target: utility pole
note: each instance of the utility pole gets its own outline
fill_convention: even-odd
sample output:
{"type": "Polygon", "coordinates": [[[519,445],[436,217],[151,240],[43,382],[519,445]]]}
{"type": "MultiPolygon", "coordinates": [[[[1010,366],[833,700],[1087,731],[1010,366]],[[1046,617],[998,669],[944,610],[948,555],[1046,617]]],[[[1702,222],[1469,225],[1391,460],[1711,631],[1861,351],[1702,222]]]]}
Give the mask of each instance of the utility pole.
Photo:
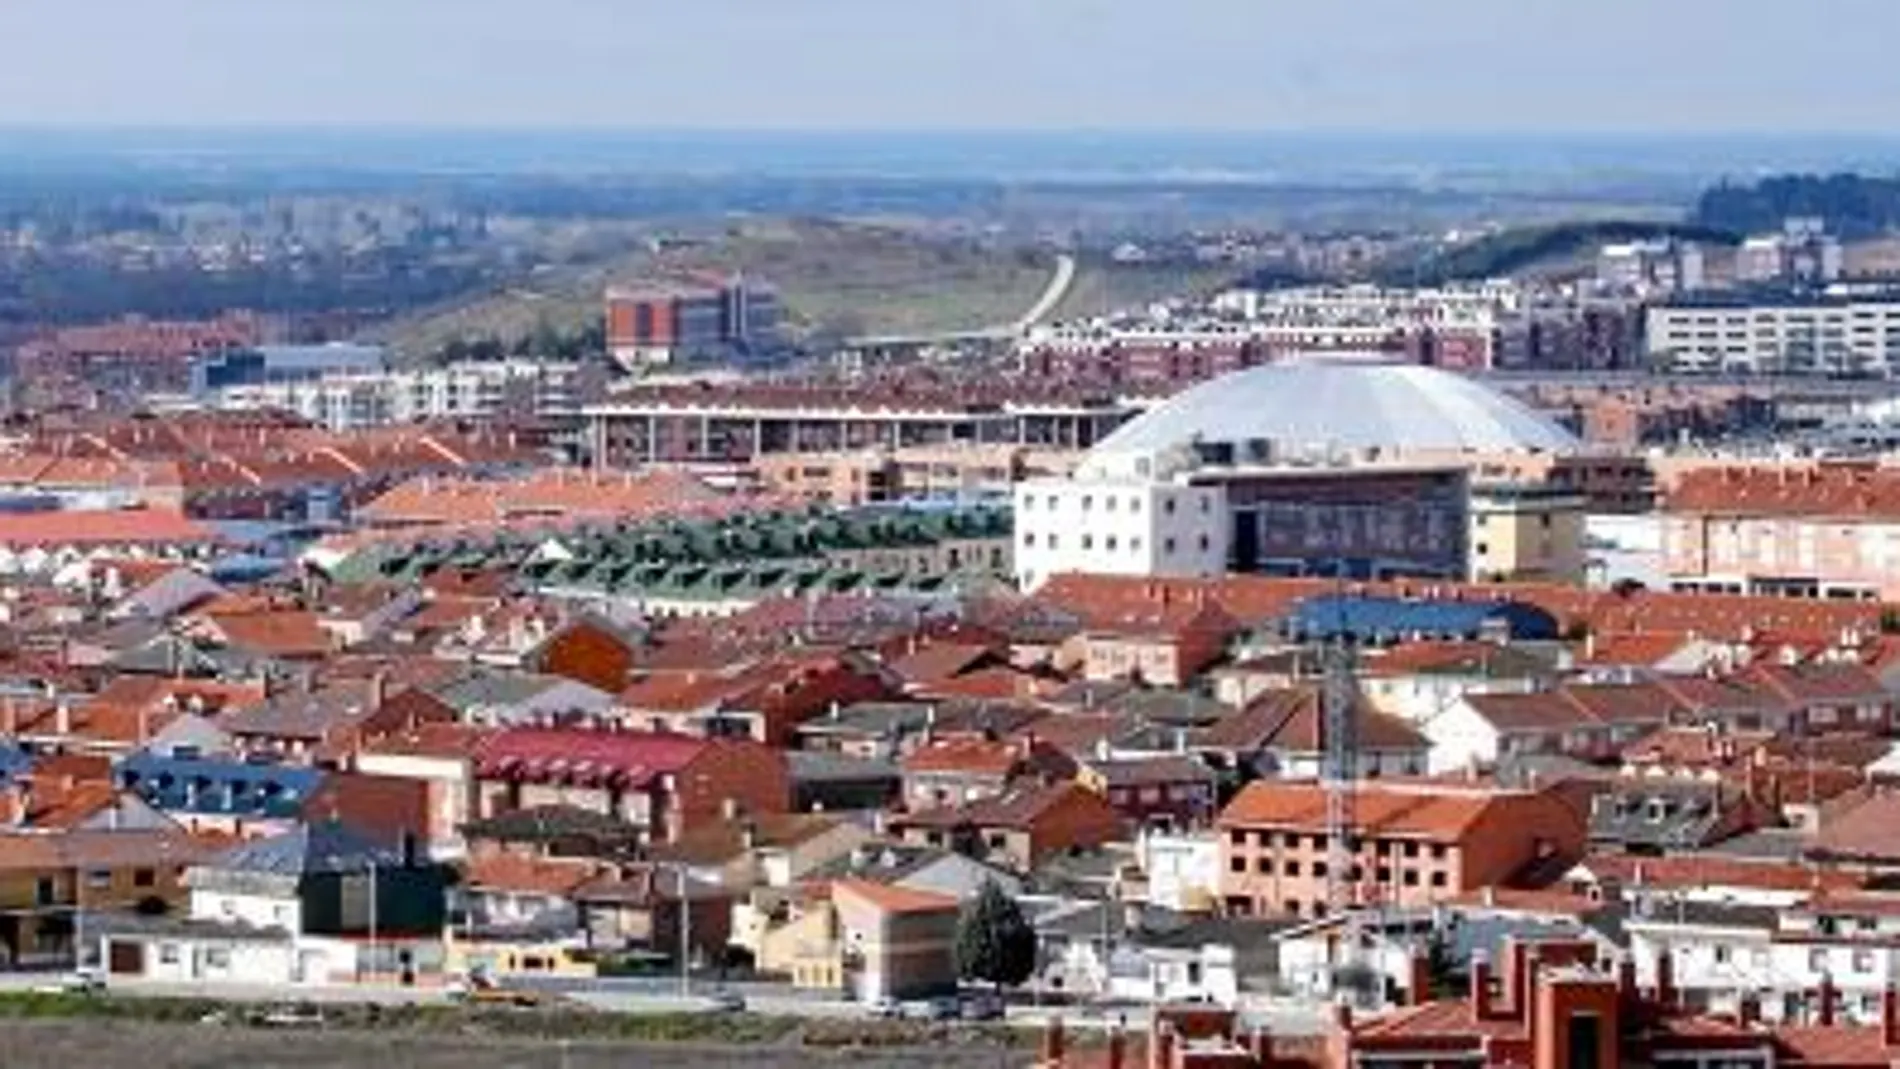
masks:
{"type": "Polygon", "coordinates": [[[376,860],[372,855],[368,867],[368,940],[367,945],[368,955],[369,975],[373,980],[376,963],[378,943],[378,866],[376,860]]]}
{"type": "Polygon", "coordinates": [[[680,993],[683,999],[690,998],[691,990],[690,965],[691,956],[690,945],[690,905],[687,888],[687,870],[685,862],[677,862],[675,869],[678,881],[678,900],[680,919],[680,993]]]}
{"type": "Polygon", "coordinates": [[[1335,633],[1326,637],[1322,652],[1321,715],[1322,780],[1325,793],[1328,840],[1328,914],[1340,918],[1339,953],[1335,955],[1335,978],[1358,962],[1359,937],[1355,880],[1351,874],[1358,857],[1354,804],[1357,776],[1357,726],[1354,707],[1359,695],[1353,652],[1350,645],[1344,586],[1345,566],[1342,560],[1339,570],[1340,582],[1335,594],[1338,618],[1335,633]]]}

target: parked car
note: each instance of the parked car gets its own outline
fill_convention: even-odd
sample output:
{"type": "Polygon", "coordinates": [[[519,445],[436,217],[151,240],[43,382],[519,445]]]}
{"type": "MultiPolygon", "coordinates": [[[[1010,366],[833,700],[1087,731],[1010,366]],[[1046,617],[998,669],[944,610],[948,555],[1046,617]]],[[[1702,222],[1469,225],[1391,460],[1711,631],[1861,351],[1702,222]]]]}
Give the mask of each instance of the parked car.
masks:
{"type": "Polygon", "coordinates": [[[961,1007],[961,1017],[966,1020],[982,1021],[1002,1019],[1005,1015],[1005,1005],[1000,998],[992,994],[980,994],[971,996],[963,1001],[961,1007]]]}
{"type": "Polygon", "coordinates": [[[946,996],[908,1005],[906,1016],[929,1021],[948,1021],[958,1019],[961,1011],[960,1002],[954,997],[946,996]]]}
{"type": "Polygon", "coordinates": [[[106,980],[104,974],[96,968],[82,967],[59,978],[56,982],[38,986],[34,990],[38,992],[50,994],[68,994],[89,995],[101,993],[106,990],[106,980]]]}
{"type": "Polygon", "coordinates": [[[886,996],[875,1001],[870,1008],[872,1014],[878,1018],[887,1019],[894,1019],[904,1016],[904,1007],[899,1001],[893,998],[886,996]]]}
{"type": "Polygon", "coordinates": [[[747,1007],[745,999],[736,992],[726,991],[716,991],[707,998],[707,1007],[711,1012],[732,1013],[744,1012],[747,1007]]]}
{"type": "Polygon", "coordinates": [[[445,986],[445,994],[450,1000],[475,1005],[499,1005],[523,1008],[533,1008],[543,1005],[544,997],[539,991],[505,987],[484,974],[474,973],[465,978],[451,979],[445,986]]]}
{"type": "Polygon", "coordinates": [[[256,1018],[256,1023],[264,1027],[281,1028],[309,1028],[320,1027],[324,1024],[325,1018],[321,1011],[312,1004],[275,1006],[267,1009],[256,1018]]]}

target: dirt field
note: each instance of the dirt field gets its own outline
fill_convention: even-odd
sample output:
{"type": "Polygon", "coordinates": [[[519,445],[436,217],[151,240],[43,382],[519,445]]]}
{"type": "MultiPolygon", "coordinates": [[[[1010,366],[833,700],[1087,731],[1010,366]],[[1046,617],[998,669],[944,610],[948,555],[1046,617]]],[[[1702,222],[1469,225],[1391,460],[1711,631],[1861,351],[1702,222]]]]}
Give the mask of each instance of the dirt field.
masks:
{"type": "Polygon", "coordinates": [[[637,1067],[688,1069],[909,1069],[925,1063],[933,1069],[1013,1069],[1028,1064],[1028,1053],[946,1047],[868,1051],[811,1050],[790,1042],[775,1046],[725,1047],[574,1042],[564,1054],[557,1043],[521,1041],[498,1035],[460,1038],[382,1033],[260,1031],[196,1025],[163,1025],[92,1019],[51,1021],[0,1020],[0,1065],[8,1069],[247,1069],[622,1069],[637,1067]]]}

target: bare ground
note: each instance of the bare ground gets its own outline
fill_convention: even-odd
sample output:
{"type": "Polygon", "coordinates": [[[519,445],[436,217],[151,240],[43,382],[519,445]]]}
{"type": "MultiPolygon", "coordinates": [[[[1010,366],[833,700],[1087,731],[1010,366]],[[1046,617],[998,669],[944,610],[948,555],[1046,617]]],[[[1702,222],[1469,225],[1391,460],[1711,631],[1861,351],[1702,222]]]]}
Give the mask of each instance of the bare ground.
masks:
{"type": "Polygon", "coordinates": [[[795,1039],[773,1045],[731,1046],[574,1042],[564,1051],[555,1041],[514,1039],[503,1035],[444,1036],[337,1031],[273,1031],[198,1025],[149,1024],[105,1019],[0,1021],[0,1066],[13,1069],[277,1069],[619,1069],[651,1066],[672,1069],[913,1069],[923,1063],[934,1069],[1015,1069],[1028,1063],[1026,1052],[950,1046],[869,1050],[818,1050],[801,1047],[795,1039]]]}

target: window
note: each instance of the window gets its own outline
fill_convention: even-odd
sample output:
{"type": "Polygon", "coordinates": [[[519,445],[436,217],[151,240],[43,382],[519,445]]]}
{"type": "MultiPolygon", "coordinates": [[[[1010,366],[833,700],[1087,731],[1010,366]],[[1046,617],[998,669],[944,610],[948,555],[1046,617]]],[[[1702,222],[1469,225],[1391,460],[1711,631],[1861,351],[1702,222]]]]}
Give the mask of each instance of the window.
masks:
{"type": "Polygon", "coordinates": [[[1211,497],[1203,496],[1200,501],[1200,511],[1204,514],[1211,512],[1211,497]]]}
{"type": "Polygon", "coordinates": [[[1431,857],[1435,859],[1444,859],[1447,855],[1447,847],[1441,843],[1436,843],[1431,845],[1431,857]]]}
{"type": "Polygon", "coordinates": [[[179,962],[180,954],[179,945],[170,943],[160,944],[159,953],[159,960],[161,964],[170,965],[175,965],[179,962]]]}
{"type": "Polygon", "coordinates": [[[1237,874],[1244,874],[1247,870],[1245,858],[1236,856],[1230,859],[1230,872],[1237,874]]]}
{"type": "Polygon", "coordinates": [[[1055,550],[1059,548],[1059,536],[1051,532],[1048,538],[1048,549],[1055,550]]]}
{"type": "Polygon", "coordinates": [[[35,891],[35,900],[37,905],[46,906],[55,904],[57,898],[55,881],[49,877],[42,877],[37,880],[35,891]]]}
{"type": "Polygon", "coordinates": [[[1131,552],[1139,553],[1142,547],[1142,540],[1138,537],[1132,537],[1129,544],[1131,552]]]}
{"type": "Polygon", "coordinates": [[[1114,551],[1118,549],[1118,540],[1116,536],[1112,535],[1107,535],[1104,541],[1105,549],[1109,551],[1114,551]]]}
{"type": "Polygon", "coordinates": [[[1104,503],[1105,510],[1109,512],[1115,512],[1117,509],[1117,499],[1113,495],[1105,496],[1104,503]]]}
{"type": "Polygon", "coordinates": [[[1853,968],[1855,972],[1862,973],[1873,972],[1875,965],[1875,956],[1873,951],[1868,949],[1856,949],[1853,955],[1853,968]]]}
{"type": "Polygon", "coordinates": [[[1808,966],[1810,971],[1817,972],[1824,972],[1827,968],[1827,952],[1823,949],[1812,949],[1809,954],[1808,966]]]}
{"type": "Polygon", "coordinates": [[[1316,861],[1312,863],[1312,876],[1316,878],[1323,878],[1327,875],[1328,867],[1326,862],[1320,861],[1316,861]]]}
{"type": "Polygon", "coordinates": [[[1431,874],[1430,881],[1430,885],[1435,888],[1443,888],[1447,886],[1447,879],[1446,874],[1442,871],[1436,871],[1431,874]]]}
{"type": "Polygon", "coordinates": [[[156,870],[148,868],[136,869],[134,875],[134,886],[140,888],[149,888],[156,885],[156,870]]]}
{"type": "Polygon", "coordinates": [[[1092,506],[1092,495],[1084,494],[1081,498],[1081,509],[1086,512],[1091,510],[1092,506]]]}
{"type": "Polygon", "coordinates": [[[1175,551],[1176,544],[1174,538],[1170,537],[1163,540],[1163,551],[1165,555],[1172,555],[1175,551]]]}
{"type": "Polygon", "coordinates": [[[1129,503],[1129,509],[1131,513],[1140,513],[1142,504],[1140,497],[1131,497],[1129,503]]]}
{"type": "Polygon", "coordinates": [[[1418,844],[1415,842],[1408,841],[1403,844],[1403,856],[1407,858],[1417,858],[1419,851],[1418,844]]]}
{"type": "Polygon", "coordinates": [[[1089,534],[1083,534],[1080,539],[1080,545],[1083,550],[1089,550],[1093,548],[1093,536],[1089,534]]]}
{"type": "Polygon", "coordinates": [[[1023,544],[1027,547],[1034,547],[1036,544],[1036,537],[1033,532],[1025,531],[1022,538],[1023,544]]]}
{"type": "Polygon", "coordinates": [[[1171,497],[1163,499],[1163,510],[1165,515],[1173,515],[1175,512],[1175,500],[1171,497]]]}
{"type": "Polygon", "coordinates": [[[112,875],[110,870],[102,869],[89,870],[86,877],[87,888],[96,890],[110,888],[112,884],[112,875]]]}
{"type": "Polygon", "coordinates": [[[1237,847],[1245,847],[1247,840],[1247,832],[1239,830],[1230,832],[1230,845],[1237,847]]]}
{"type": "Polygon", "coordinates": [[[1262,875],[1271,875],[1273,866],[1272,860],[1268,857],[1262,856],[1257,858],[1255,868],[1256,872],[1262,875]]]}
{"type": "Polygon", "coordinates": [[[1210,538],[1205,534],[1201,534],[1198,539],[1198,546],[1200,551],[1204,553],[1208,551],[1210,547],[1210,538]]]}
{"type": "Polygon", "coordinates": [[[1288,876],[1300,876],[1302,867],[1299,861],[1290,861],[1285,864],[1284,874],[1288,876]]]}
{"type": "Polygon", "coordinates": [[[1713,948],[1714,961],[1718,964],[1728,964],[1731,959],[1731,949],[1726,945],[1720,944],[1716,944],[1713,948]]]}
{"type": "Polygon", "coordinates": [[[207,968],[218,969],[227,969],[230,964],[229,950],[222,948],[208,948],[205,952],[205,964],[207,968]]]}
{"type": "Polygon", "coordinates": [[[1416,887],[1419,883],[1419,873],[1415,870],[1408,869],[1402,871],[1402,884],[1407,887],[1416,887]]]}

